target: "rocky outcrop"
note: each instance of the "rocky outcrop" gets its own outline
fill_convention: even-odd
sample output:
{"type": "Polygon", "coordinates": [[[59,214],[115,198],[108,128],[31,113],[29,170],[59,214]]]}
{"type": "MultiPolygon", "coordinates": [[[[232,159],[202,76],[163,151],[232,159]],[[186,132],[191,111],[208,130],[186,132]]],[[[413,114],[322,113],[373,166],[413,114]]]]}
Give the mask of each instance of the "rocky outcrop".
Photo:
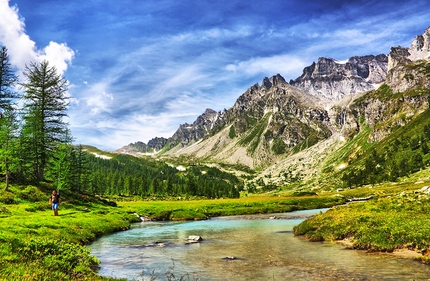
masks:
{"type": "Polygon", "coordinates": [[[193,143],[207,136],[212,129],[216,121],[218,120],[220,113],[208,108],[203,114],[197,117],[196,121],[191,124],[187,124],[187,123],[180,125],[178,129],[170,139],[169,137],[169,143],[170,149],[178,144],[183,147],[193,143]]]}
{"type": "Polygon", "coordinates": [[[409,49],[409,54],[408,58],[411,60],[426,60],[430,58],[430,25],[424,32],[422,35],[418,35],[414,38],[412,43],[409,49]]]}
{"type": "Polygon", "coordinates": [[[396,47],[391,48],[389,56],[389,61],[386,82],[393,90],[394,93],[398,92],[402,92],[406,90],[421,89],[430,87],[430,61],[429,63],[430,55],[430,27],[426,29],[423,35],[418,35],[413,41],[410,48],[396,47]]]}
{"type": "Polygon", "coordinates": [[[119,149],[114,151],[114,153],[124,154],[137,155],[146,154],[150,154],[155,153],[161,150],[167,144],[168,140],[168,139],[161,137],[157,137],[152,139],[146,144],[140,141],[139,141],[135,143],[130,143],[130,144],[119,149]]]}
{"type": "Polygon", "coordinates": [[[411,61],[408,57],[410,54],[408,48],[404,48],[404,47],[399,46],[397,47],[392,47],[388,56],[388,70],[389,70],[393,69],[399,65],[404,65],[410,63],[411,61]]]}
{"type": "Polygon", "coordinates": [[[331,102],[340,100],[349,95],[353,95],[374,89],[376,85],[385,81],[388,63],[388,57],[383,54],[375,56],[371,55],[367,56],[357,56],[349,58],[347,62],[340,62],[331,58],[319,58],[317,62],[305,68],[302,75],[296,79],[290,81],[290,84],[301,89],[306,92],[322,100],[331,102]]]}
{"type": "Polygon", "coordinates": [[[253,85],[239,97],[234,105],[229,109],[219,113],[210,134],[199,143],[185,149],[172,151],[177,155],[182,153],[200,158],[212,157],[232,164],[239,163],[254,167],[260,167],[272,162],[279,157],[295,150],[302,150],[331,135],[331,122],[326,110],[320,105],[318,99],[287,83],[281,75],[278,74],[270,78],[264,78],[260,87],[258,83],[253,85]]]}

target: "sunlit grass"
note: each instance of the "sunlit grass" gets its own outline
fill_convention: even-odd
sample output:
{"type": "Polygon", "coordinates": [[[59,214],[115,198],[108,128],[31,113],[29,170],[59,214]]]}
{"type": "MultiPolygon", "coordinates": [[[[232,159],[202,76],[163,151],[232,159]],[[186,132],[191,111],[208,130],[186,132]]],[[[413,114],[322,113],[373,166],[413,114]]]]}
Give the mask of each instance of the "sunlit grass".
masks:
{"type": "Polygon", "coordinates": [[[387,184],[372,188],[368,187],[359,189],[364,193],[343,192],[345,194],[366,195],[371,191],[378,196],[367,202],[349,204],[344,206],[337,207],[303,222],[294,228],[295,235],[304,235],[312,241],[349,239],[352,243],[352,247],[356,249],[364,249],[370,251],[384,251],[391,252],[397,249],[410,249],[423,254],[421,259],[425,262],[429,261],[430,243],[430,201],[430,194],[421,191],[421,187],[429,185],[428,180],[411,183],[404,183],[391,185],[387,184]]]}
{"type": "Polygon", "coordinates": [[[62,196],[63,201],[60,205],[59,216],[55,217],[49,208],[48,197],[50,190],[49,186],[25,188],[14,186],[7,192],[0,190],[0,280],[112,280],[97,276],[94,270],[98,263],[97,259],[91,256],[85,245],[102,235],[116,231],[128,229],[131,223],[141,221],[134,213],[159,220],[198,220],[216,216],[283,212],[297,210],[331,207],[343,203],[343,199],[331,195],[321,196],[284,197],[276,196],[252,195],[238,199],[194,200],[122,202],[116,207],[104,204],[107,202],[91,196],[83,196],[63,191],[62,196]]]}

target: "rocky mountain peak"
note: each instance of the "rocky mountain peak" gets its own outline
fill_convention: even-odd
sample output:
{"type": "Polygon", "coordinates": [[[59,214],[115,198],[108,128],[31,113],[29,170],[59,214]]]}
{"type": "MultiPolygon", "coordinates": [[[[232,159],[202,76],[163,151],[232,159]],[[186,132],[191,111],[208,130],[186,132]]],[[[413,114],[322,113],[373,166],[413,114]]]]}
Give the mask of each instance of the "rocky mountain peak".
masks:
{"type": "Polygon", "coordinates": [[[345,95],[351,95],[374,89],[376,84],[384,82],[387,72],[388,58],[384,53],[376,56],[372,55],[351,57],[346,61],[341,62],[331,58],[320,57],[316,63],[314,62],[309,66],[304,68],[302,75],[296,79],[289,81],[291,85],[295,86],[324,101],[328,101],[332,102],[341,100],[345,95]]]}
{"type": "Polygon", "coordinates": [[[262,84],[261,88],[264,88],[268,90],[269,89],[272,87],[272,82],[268,79],[270,78],[265,77],[262,82],[262,84]]]}
{"type": "Polygon", "coordinates": [[[197,117],[197,119],[191,124],[186,123],[179,126],[178,130],[174,134],[169,140],[171,148],[180,143],[182,147],[192,143],[193,143],[207,136],[214,126],[214,125],[219,118],[221,113],[213,110],[208,107],[203,114],[197,117]]]}
{"type": "Polygon", "coordinates": [[[413,61],[415,60],[428,59],[430,56],[430,25],[424,32],[422,35],[417,35],[413,40],[411,45],[409,49],[409,54],[408,58],[413,61]]]}
{"type": "Polygon", "coordinates": [[[270,78],[266,77],[263,79],[261,88],[268,90],[273,87],[276,87],[282,84],[287,84],[287,83],[283,77],[279,74],[275,75],[270,78]]]}
{"type": "Polygon", "coordinates": [[[408,48],[400,47],[402,46],[398,46],[396,47],[392,47],[389,54],[388,59],[388,70],[395,68],[397,65],[409,63],[411,60],[407,58],[410,54],[408,48]]]}

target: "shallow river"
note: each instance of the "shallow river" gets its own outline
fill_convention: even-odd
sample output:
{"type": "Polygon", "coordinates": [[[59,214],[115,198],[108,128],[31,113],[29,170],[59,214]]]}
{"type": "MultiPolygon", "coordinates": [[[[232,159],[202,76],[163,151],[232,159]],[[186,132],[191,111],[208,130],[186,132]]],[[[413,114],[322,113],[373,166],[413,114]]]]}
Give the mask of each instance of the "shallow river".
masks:
{"type": "Polygon", "coordinates": [[[293,226],[299,224],[306,217],[319,210],[266,215],[223,217],[203,221],[181,222],[148,222],[133,224],[132,229],[101,237],[89,246],[91,253],[101,260],[99,275],[126,278],[132,280],[193,280],[236,280],[240,281],[259,280],[412,280],[430,280],[430,266],[422,264],[411,259],[397,257],[387,254],[370,254],[363,251],[347,250],[343,246],[330,242],[310,242],[301,237],[295,237],[292,231],[293,226]],[[200,235],[204,240],[199,243],[186,244],[186,238],[190,235],[200,235]],[[176,279],[166,277],[172,272],[176,279]]]}

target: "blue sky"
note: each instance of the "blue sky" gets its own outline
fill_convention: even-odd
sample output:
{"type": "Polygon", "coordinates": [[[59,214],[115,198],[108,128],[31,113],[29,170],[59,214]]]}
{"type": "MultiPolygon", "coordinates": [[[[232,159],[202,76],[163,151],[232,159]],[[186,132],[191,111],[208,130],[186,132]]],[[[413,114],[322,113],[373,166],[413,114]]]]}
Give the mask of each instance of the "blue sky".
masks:
{"type": "Polygon", "coordinates": [[[171,137],[181,123],[192,123],[207,107],[218,111],[230,108],[241,94],[252,85],[279,73],[288,81],[301,75],[303,68],[323,56],[343,60],[352,56],[388,53],[393,46],[409,47],[413,38],[430,26],[430,5],[427,0],[401,1],[323,1],[269,0],[265,1],[205,0],[88,0],[84,1],[32,0],[0,0],[0,43],[8,48],[12,64],[19,72],[31,61],[49,60],[70,83],[69,92],[71,99],[68,122],[77,143],[92,145],[105,150],[113,150],[137,141],[147,142],[154,137],[171,137]]]}

